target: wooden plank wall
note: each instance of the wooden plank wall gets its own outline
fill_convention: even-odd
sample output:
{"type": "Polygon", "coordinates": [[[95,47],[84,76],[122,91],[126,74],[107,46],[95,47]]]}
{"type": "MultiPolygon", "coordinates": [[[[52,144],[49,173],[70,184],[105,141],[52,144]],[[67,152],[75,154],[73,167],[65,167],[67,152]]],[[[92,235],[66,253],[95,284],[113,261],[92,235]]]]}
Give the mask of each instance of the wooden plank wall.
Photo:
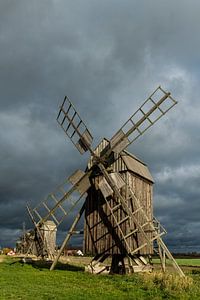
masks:
{"type": "MultiPolygon", "coordinates": [[[[85,221],[84,230],[84,253],[93,255],[105,252],[111,254],[125,253],[124,245],[120,240],[120,234],[117,230],[113,231],[113,226],[116,225],[109,211],[104,199],[99,190],[95,189],[101,179],[101,175],[92,179],[93,185],[88,193],[88,196],[86,202],[85,221]],[[119,233],[116,236],[115,232],[119,233]]],[[[152,183],[128,171],[125,171],[120,173],[129,183],[140,202],[144,207],[144,209],[150,219],[152,219],[153,212],[152,193],[152,183]]],[[[127,241],[130,247],[135,249],[146,242],[140,233],[128,238],[127,241]]],[[[124,221],[121,225],[124,235],[130,232],[130,228],[129,221],[124,221]]],[[[153,254],[153,247],[150,248],[147,246],[140,250],[138,254],[153,254]]],[[[120,209],[115,211],[115,216],[118,220],[122,220],[125,216],[124,212],[120,209]]],[[[117,204],[114,199],[110,197],[110,204],[113,208],[117,204]]],[[[146,234],[151,238],[152,234],[148,227],[145,227],[146,234]]],[[[130,207],[134,211],[133,203],[129,203],[130,207]]],[[[126,192],[124,189],[122,193],[125,198],[126,196],[126,192]]]]}

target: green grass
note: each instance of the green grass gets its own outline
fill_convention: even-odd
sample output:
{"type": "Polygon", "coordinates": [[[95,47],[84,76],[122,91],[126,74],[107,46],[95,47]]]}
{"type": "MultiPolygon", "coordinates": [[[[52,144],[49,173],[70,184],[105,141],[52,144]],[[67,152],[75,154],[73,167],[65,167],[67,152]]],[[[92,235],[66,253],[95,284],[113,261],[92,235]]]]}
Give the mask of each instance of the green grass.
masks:
{"type": "Polygon", "coordinates": [[[186,266],[200,266],[200,259],[198,258],[183,258],[185,259],[180,258],[182,259],[177,259],[175,260],[179,263],[178,264],[186,266]]]}
{"type": "Polygon", "coordinates": [[[42,300],[65,299],[69,300],[76,299],[104,299],[135,299],[133,300],[152,299],[200,299],[200,271],[193,272],[189,276],[193,278],[194,283],[190,286],[182,284],[174,285],[174,278],[163,278],[158,276],[154,277],[152,275],[146,276],[134,274],[130,276],[92,275],[84,272],[82,267],[66,265],[60,265],[60,268],[51,272],[44,266],[38,263],[33,265],[27,264],[22,264],[17,260],[13,258],[6,258],[0,265],[0,299],[5,300],[11,299],[15,300],[19,299],[28,300],[42,300]]]}
{"type": "MultiPolygon", "coordinates": [[[[200,258],[177,258],[176,260],[179,265],[182,266],[200,266],[200,258]]],[[[158,259],[153,259],[154,264],[155,263],[159,263],[161,261],[158,259]]],[[[168,261],[167,259],[167,263],[171,263],[168,261]]]]}

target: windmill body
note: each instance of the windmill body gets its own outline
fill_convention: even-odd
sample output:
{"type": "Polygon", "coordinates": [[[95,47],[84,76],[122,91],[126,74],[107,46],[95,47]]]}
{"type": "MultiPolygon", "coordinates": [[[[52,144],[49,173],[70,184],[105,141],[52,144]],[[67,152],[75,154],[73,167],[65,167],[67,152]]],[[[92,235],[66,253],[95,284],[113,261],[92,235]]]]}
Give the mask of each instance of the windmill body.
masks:
{"type": "Polygon", "coordinates": [[[20,253],[45,258],[43,257],[48,257],[48,259],[52,259],[54,257],[56,246],[56,239],[57,227],[55,223],[51,220],[47,220],[39,227],[41,228],[34,228],[33,230],[29,230],[24,233],[20,238],[20,239],[17,243],[17,252],[20,253]]]}
{"type": "Polygon", "coordinates": [[[48,252],[49,252],[51,257],[53,257],[55,253],[56,245],[56,238],[57,228],[55,222],[52,221],[52,220],[48,220],[42,224],[41,229],[41,234],[43,239],[45,243],[44,248],[44,252],[46,248],[47,250],[48,248],[48,252]]]}
{"type": "MultiPolygon", "coordinates": [[[[103,179],[102,175],[97,174],[90,177],[91,183],[91,187],[88,191],[86,200],[84,234],[84,252],[88,255],[96,255],[102,253],[106,253],[111,255],[116,254],[126,254],[127,250],[122,241],[119,229],[115,228],[116,234],[112,231],[116,226],[115,221],[112,216],[102,193],[99,189],[99,184],[103,179]]],[[[147,166],[137,158],[128,152],[124,150],[121,154],[116,156],[110,166],[109,171],[113,174],[119,173],[134,191],[136,196],[139,200],[145,211],[150,221],[153,219],[153,179],[147,166]]],[[[121,208],[114,197],[110,196],[109,201],[111,207],[114,208],[114,212],[117,222],[121,222],[120,226],[125,236],[130,233],[130,223],[126,216],[125,212],[121,208]]],[[[135,249],[144,244],[145,240],[141,233],[136,233],[127,239],[127,243],[131,249],[135,249]]],[[[138,255],[148,255],[153,254],[153,244],[144,247],[137,252],[138,255]]],[[[97,147],[94,152],[98,154],[109,144],[108,140],[104,139],[97,147]]],[[[152,232],[147,224],[144,230],[150,240],[152,237],[152,232]]],[[[133,201],[129,201],[130,208],[133,213],[136,210],[133,201]]],[[[123,187],[121,192],[126,200],[127,197],[127,192],[123,187]]],[[[92,166],[92,157],[87,165],[89,170],[92,166]]],[[[136,224],[134,224],[134,228],[136,229],[136,224]]]]}

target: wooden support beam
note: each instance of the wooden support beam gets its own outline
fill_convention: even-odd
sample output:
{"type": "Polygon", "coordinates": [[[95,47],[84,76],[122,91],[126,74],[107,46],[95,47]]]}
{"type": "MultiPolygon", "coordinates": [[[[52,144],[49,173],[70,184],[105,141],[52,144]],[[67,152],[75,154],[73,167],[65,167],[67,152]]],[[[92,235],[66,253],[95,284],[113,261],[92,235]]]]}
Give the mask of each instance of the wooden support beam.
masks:
{"type": "Polygon", "coordinates": [[[85,209],[85,201],[84,203],[78,214],[74,220],[74,222],[73,222],[71,227],[67,235],[62,244],[61,248],[60,248],[56,257],[54,261],[51,266],[50,270],[53,270],[55,267],[64,249],[71,237],[74,231],[76,226],[80,219],[85,209]]]}

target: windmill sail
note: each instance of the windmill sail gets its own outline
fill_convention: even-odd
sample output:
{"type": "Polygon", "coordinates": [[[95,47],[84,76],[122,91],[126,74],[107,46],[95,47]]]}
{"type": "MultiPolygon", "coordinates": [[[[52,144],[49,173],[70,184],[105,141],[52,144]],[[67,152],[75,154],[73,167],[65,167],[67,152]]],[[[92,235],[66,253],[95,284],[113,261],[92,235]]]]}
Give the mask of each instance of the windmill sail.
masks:
{"type": "Polygon", "coordinates": [[[32,211],[32,212],[37,223],[37,225],[44,223],[46,220],[50,219],[55,222],[57,226],[63,221],[80,201],[89,188],[90,184],[88,174],[80,170],[75,171],[69,178],[52,193],[49,194],[46,199],[38,204],[32,211]]]}
{"type": "Polygon", "coordinates": [[[67,96],[66,96],[60,108],[57,118],[57,120],[60,125],[72,142],[81,154],[85,153],[86,151],[91,150],[90,146],[91,146],[93,139],[93,138],[90,132],[83,121],[73,105],[67,96]]]}
{"type": "Polygon", "coordinates": [[[103,155],[104,158],[108,157],[112,151],[116,153],[120,153],[122,151],[139,137],[146,131],[163,116],[175,105],[177,104],[177,101],[172,98],[169,93],[165,91],[159,86],[140,107],[127,121],[111,139],[110,142],[110,148],[103,155]]]}

